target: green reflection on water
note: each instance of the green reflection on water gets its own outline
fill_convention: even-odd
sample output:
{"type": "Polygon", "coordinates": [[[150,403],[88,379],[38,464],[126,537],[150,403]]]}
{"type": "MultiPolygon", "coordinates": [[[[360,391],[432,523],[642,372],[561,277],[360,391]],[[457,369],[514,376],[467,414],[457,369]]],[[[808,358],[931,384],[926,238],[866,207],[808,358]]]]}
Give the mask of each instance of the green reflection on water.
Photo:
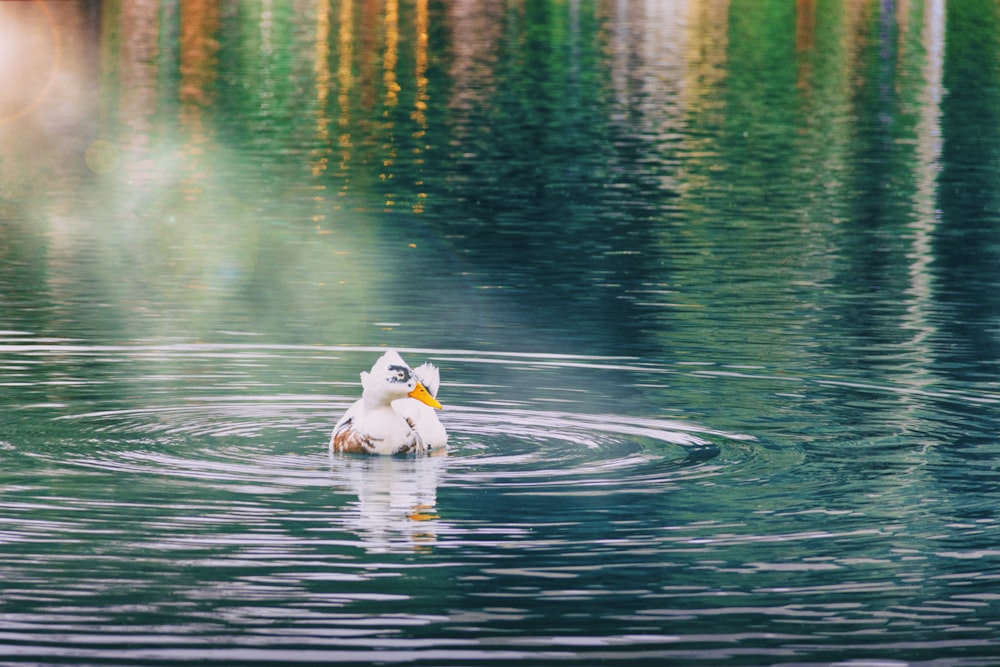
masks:
{"type": "MultiPolygon", "coordinates": [[[[456,405],[568,406],[568,411],[679,418],[758,437],[745,447],[729,441],[700,477],[657,475],[656,445],[633,444],[653,479],[617,507],[594,489],[497,485],[484,459],[501,424],[456,438],[469,449],[439,499],[445,523],[437,564],[464,558],[464,580],[382,564],[416,612],[443,585],[469,607],[500,589],[506,606],[538,572],[574,577],[614,602],[571,628],[653,632],[670,604],[697,612],[719,589],[773,608],[794,588],[820,602],[859,608],[856,628],[907,604],[951,594],[930,577],[972,589],[979,573],[941,564],[943,558],[979,560],[995,533],[992,405],[996,402],[998,73],[997,14],[991,2],[729,2],[321,0],[308,3],[0,3],[0,37],[37,56],[3,72],[16,86],[0,107],[0,335],[4,340],[4,428],[0,451],[23,485],[10,491],[27,521],[68,537],[57,556],[69,559],[94,546],[53,504],[32,508],[39,494],[86,498],[102,532],[126,514],[142,522],[114,553],[144,556],[200,517],[218,520],[202,547],[186,542],[179,556],[253,557],[253,539],[277,532],[328,579],[283,582],[276,608],[302,591],[337,592],[342,556],[367,564],[340,509],[368,490],[271,481],[274,451],[320,453],[333,418],[327,407],[275,409],[280,394],[299,391],[317,402],[356,391],[357,372],[370,360],[331,345],[426,347],[445,357],[456,405]],[[648,566],[649,596],[674,590],[704,558],[710,586],[679,603],[650,598],[637,620],[631,571],[606,584],[608,570],[648,566]],[[451,355],[448,349],[600,356],[554,364],[546,357],[451,355]],[[595,535],[608,542],[582,575],[565,562],[593,557],[595,535]],[[482,575],[498,554],[520,558],[516,566],[482,575]],[[235,505],[260,519],[248,539],[235,505]],[[640,550],[617,556],[623,534],[640,550]],[[169,517],[158,505],[183,500],[169,517]]],[[[226,609],[224,583],[210,561],[190,569],[183,596],[208,586],[207,611],[226,609]]],[[[168,558],[138,566],[133,582],[169,598],[168,558]]],[[[552,444],[510,437],[544,474],[552,444]]],[[[939,634],[942,626],[910,617],[902,639],[939,634]]],[[[551,601],[540,633],[566,629],[559,601],[551,601]]],[[[381,600],[361,598],[360,615],[381,615],[381,600]]],[[[251,574],[270,575],[288,565],[261,561],[251,574]]],[[[599,489],[614,477],[598,465],[591,481],[599,489]]],[[[771,637],[782,623],[755,616],[771,637]]],[[[115,588],[102,599],[118,605],[127,595],[115,588]]],[[[250,586],[235,606],[264,590],[250,586]]],[[[516,613],[510,631],[526,632],[516,613]]]]}
{"type": "MultiPolygon", "coordinates": [[[[936,253],[946,256],[953,246],[933,243],[951,201],[936,182],[966,163],[950,157],[952,117],[969,99],[942,85],[946,76],[967,77],[963,49],[988,47],[989,24],[963,18],[989,12],[950,8],[947,22],[940,3],[733,3],[554,2],[494,4],[474,10],[459,2],[345,2],[297,5],[246,2],[224,7],[204,2],[51,6],[45,16],[21,6],[3,9],[56,57],[37,59],[35,79],[63,81],[33,110],[0,126],[5,152],[0,190],[20,277],[62,320],[28,329],[78,328],[79,332],[131,338],[245,329],[314,342],[399,342],[376,323],[407,321],[420,337],[531,350],[560,343],[592,352],[680,350],[681,356],[795,367],[841,346],[835,331],[927,356],[921,345],[932,336],[936,253]]],[[[989,91],[995,67],[974,73],[989,91]]]]}

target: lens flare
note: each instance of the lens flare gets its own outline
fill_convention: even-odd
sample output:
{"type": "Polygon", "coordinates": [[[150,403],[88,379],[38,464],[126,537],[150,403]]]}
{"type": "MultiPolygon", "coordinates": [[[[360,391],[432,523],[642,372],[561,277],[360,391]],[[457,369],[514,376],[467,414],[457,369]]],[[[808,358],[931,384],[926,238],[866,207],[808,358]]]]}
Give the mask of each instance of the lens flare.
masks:
{"type": "Polygon", "coordinates": [[[61,53],[59,33],[49,9],[43,2],[36,1],[29,3],[0,3],[0,80],[4,81],[4,97],[0,105],[0,125],[15,121],[34,111],[48,96],[60,64],[61,53]]]}

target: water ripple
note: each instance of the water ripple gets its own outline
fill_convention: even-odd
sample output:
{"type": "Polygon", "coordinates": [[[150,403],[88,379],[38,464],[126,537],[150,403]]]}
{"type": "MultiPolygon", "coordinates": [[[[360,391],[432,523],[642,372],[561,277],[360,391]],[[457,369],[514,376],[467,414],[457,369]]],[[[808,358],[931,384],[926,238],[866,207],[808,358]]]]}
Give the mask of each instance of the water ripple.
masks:
{"type": "MultiPolygon", "coordinates": [[[[47,660],[55,654],[99,661],[113,659],[126,633],[147,645],[128,654],[135,661],[157,661],[181,654],[195,660],[239,661],[236,653],[213,654],[235,632],[252,646],[238,655],[283,660],[286,648],[317,660],[471,662],[503,659],[548,660],[563,648],[567,659],[661,661],[672,656],[715,660],[740,655],[743,642],[753,643],[757,656],[787,656],[812,641],[820,651],[828,626],[854,634],[885,625],[858,647],[880,647],[906,636],[896,629],[906,623],[944,629],[960,622],[975,629],[967,646],[978,647],[990,628],[969,622],[997,602],[944,584],[929,589],[924,572],[930,562],[946,562],[965,580],[993,576],[995,523],[968,523],[982,534],[980,549],[900,536],[912,527],[887,507],[884,521],[872,522],[873,508],[838,509],[801,500],[791,506],[782,475],[792,476],[806,459],[804,451],[679,420],[490,404],[450,406],[441,415],[451,435],[450,453],[439,457],[328,457],[327,434],[351,397],[274,394],[204,397],[58,416],[50,444],[26,451],[15,437],[2,448],[4,458],[27,458],[16,481],[4,489],[5,515],[0,518],[0,567],[6,603],[0,653],[8,659],[47,660]],[[733,628],[779,623],[790,632],[705,634],[706,622],[733,628]],[[524,629],[537,625],[545,630],[535,636],[524,629]],[[738,503],[726,500],[740,486],[738,503]]],[[[916,648],[931,653],[941,643],[916,648]]]]}
{"type": "MultiPolygon", "coordinates": [[[[479,484],[572,494],[577,484],[591,493],[602,487],[607,490],[642,487],[719,473],[728,464],[744,462],[746,452],[758,449],[753,437],[714,430],[673,420],[492,407],[452,407],[441,415],[451,437],[446,484],[479,484]]],[[[114,471],[177,476],[219,482],[254,483],[256,494],[282,488],[330,484],[328,469],[321,458],[332,418],[349,404],[349,399],[330,401],[299,396],[229,397],[224,400],[192,400],[189,404],[91,412],[60,418],[72,421],[83,441],[90,436],[101,444],[68,457],[72,464],[114,471]]],[[[351,465],[335,465],[333,471],[350,469],[351,465]]]]}

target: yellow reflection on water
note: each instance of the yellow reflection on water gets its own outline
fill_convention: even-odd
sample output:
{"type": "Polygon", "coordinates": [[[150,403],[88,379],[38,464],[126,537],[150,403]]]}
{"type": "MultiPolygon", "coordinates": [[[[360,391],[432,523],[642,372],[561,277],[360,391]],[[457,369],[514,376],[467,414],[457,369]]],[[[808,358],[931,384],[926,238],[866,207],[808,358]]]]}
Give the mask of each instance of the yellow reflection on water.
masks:
{"type": "MultiPolygon", "coordinates": [[[[394,125],[391,116],[392,109],[398,104],[398,95],[400,88],[397,78],[399,29],[398,0],[386,0],[384,21],[385,37],[385,46],[383,60],[384,104],[385,109],[383,113],[385,134],[384,151],[380,179],[388,185],[394,178],[393,168],[396,161],[397,151],[394,133],[394,125]]],[[[390,189],[385,192],[385,206],[390,207],[395,204],[394,195],[390,189]]]]}
{"type": "Polygon", "coordinates": [[[331,73],[329,64],[330,50],[330,22],[329,18],[330,4],[329,0],[318,0],[317,5],[314,72],[317,107],[316,116],[316,133],[318,146],[313,152],[312,176],[317,176],[326,171],[328,163],[329,127],[331,121],[327,113],[327,104],[330,91],[331,73]]]}
{"type": "Polygon", "coordinates": [[[399,25],[398,0],[386,0],[384,21],[385,37],[385,47],[383,63],[383,77],[385,89],[385,107],[395,106],[398,102],[398,94],[400,87],[397,80],[399,25]]]}
{"type": "Polygon", "coordinates": [[[414,151],[414,161],[417,178],[415,184],[418,188],[417,199],[412,206],[413,213],[420,213],[424,211],[424,202],[427,194],[421,189],[424,184],[422,180],[424,143],[427,129],[427,120],[426,116],[428,95],[428,85],[429,81],[427,76],[428,58],[428,11],[427,0],[417,0],[415,10],[416,45],[415,50],[415,62],[416,98],[414,104],[414,110],[411,117],[418,127],[413,134],[416,144],[414,151]]]}
{"type": "Polygon", "coordinates": [[[346,195],[349,187],[349,173],[352,147],[351,128],[351,107],[350,94],[353,84],[353,0],[341,0],[339,16],[338,49],[339,58],[337,74],[338,88],[338,105],[339,111],[338,124],[339,171],[342,178],[340,196],[346,195]]]}

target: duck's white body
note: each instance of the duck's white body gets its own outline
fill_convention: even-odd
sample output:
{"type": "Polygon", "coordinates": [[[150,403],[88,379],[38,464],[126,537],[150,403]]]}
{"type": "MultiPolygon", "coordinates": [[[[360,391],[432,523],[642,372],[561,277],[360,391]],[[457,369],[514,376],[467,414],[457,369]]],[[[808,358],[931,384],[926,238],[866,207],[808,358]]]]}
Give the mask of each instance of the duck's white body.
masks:
{"type": "MultiPolygon", "coordinates": [[[[447,444],[447,432],[439,420],[436,410],[427,404],[416,399],[408,398],[394,400],[391,407],[412,423],[414,429],[430,450],[444,448],[447,444]]],[[[439,369],[430,363],[425,363],[414,369],[414,374],[436,400],[440,384],[440,376],[439,369]]]]}
{"type": "MultiPolygon", "coordinates": [[[[351,406],[334,428],[330,442],[331,452],[386,455],[424,453],[433,449],[418,430],[418,418],[426,421],[426,417],[408,417],[409,407],[404,407],[402,412],[394,407],[394,401],[411,401],[438,409],[442,406],[427,390],[405,363],[396,351],[388,351],[376,361],[369,373],[361,372],[362,397],[351,406]]],[[[435,415],[433,421],[440,425],[435,415]]]]}

